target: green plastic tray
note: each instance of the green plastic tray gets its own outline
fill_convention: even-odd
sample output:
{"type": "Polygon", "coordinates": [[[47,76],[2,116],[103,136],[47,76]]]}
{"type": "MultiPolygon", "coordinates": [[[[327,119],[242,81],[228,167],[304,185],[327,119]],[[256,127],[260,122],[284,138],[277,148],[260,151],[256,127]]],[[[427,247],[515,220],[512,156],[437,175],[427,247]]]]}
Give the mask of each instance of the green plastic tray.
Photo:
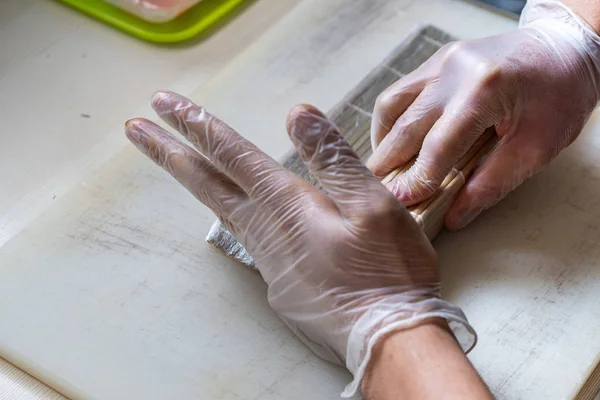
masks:
{"type": "Polygon", "coordinates": [[[155,43],[177,43],[191,39],[206,31],[222,20],[240,5],[249,0],[204,0],[171,21],[160,23],[153,23],[146,21],[102,0],[57,0],[82,12],[119,29],[140,39],[155,43]]]}

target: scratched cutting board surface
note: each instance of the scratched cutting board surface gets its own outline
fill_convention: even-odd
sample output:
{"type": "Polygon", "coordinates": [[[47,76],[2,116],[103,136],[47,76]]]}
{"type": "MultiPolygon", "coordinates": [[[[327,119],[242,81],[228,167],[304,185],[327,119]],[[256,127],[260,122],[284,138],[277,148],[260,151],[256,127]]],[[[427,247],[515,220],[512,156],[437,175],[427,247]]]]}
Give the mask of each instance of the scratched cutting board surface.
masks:
{"type": "MultiPolygon", "coordinates": [[[[214,217],[165,174],[128,146],[76,187],[0,250],[0,354],[73,398],[122,399],[204,398],[209,399],[335,399],[348,381],[347,373],[314,357],[287,330],[265,303],[265,287],[258,275],[225,258],[204,243],[204,235],[214,217]]],[[[600,250],[600,169],[596,165],[600,121],[592,121],[585,136],[543,172],[468,229],[460,233],[442,234],[435,244],[440,253],[445,295],[462,306],[480,334],[480,342],[471,358],[497,396],[508,399],[565,399],[577,388],[600,352],[599,336],[600,250]]],[[[278,157],[290,147],[283,130],[286,110],[297,102],[311,102],[327,111],[376,66],[414,26],[411,12],[424,7],[430,9],[431,20],[454,36],[466,38],[497,33],[514,27],[514,23],[462,3],[432,2],[344,1],[306,0],[202,90],[191,95],[271,154],[278,157]],[[456,10],[469,13],[469,25],[457,17],[456,10]]]]}
{"type": "MultiPolygon", "coordinates": [[[[462,306],[479,334],[479,342],[470,358],[498,399],[573,399],[597,363],[600,352],[600,309],[596,306],[600,300],[600,169],[596,161],[600,145],[600,118],[595,114],[581,138],[546,169],[465,230],[457,233],[443,232],[434,243],[439,254],[444,296],[462,306]]],[[[248,87],[241,99],[236,89],[223,90],[217,85],[218,93],[203,90],[192,94],[196,100],[210,99],[210,109],[242,132],[246,121],[252,121],[254,129],[270,132],[282,132],[281,123],[269,119],[261,120],[255,117],[275,110],[284,114],[289,107],[285,83],[287,76],[282,74],[270,79],[259,79],[261,92],[273,95],[257,97],[248,87]],[[232,103],[241,105],[230,110],[232,103]],[[241,107],[247,103],[253,107],[241,107]]],[[[263,63],[257,62],[253,55],[249,54],[221,77],[233,88],[243,85],[253,86],[250,77],[272,74],[267,60],[263,63]]],[[[327,102],[300,89],[301,95],[291,100],[299,102],[312,98],[322,110],[328,110],[338,99],[327,102]]],[[[273,38],[271,55],[286,51],[286,43],[273,38]]],[[[321,81],[320,95],[325,97],[335,88],[328,81],[321,81]]],[[[361,50],[367,52],[369,43],[363,43],[361,50]]],[[[261,145],[270,146],[265,140],[261,145]]]]}

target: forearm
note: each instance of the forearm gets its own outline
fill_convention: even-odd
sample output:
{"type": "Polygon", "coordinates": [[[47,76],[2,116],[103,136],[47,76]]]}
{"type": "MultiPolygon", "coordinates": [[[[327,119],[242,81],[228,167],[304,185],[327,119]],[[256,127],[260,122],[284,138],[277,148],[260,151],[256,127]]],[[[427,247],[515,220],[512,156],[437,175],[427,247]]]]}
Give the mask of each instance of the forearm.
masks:
{"type": "Polygon", "coordinates": [[[374,349],[373,357],[362,383],[363,393],[368,400],[414,399],[459,399],[463,400],[474,399],[480,400],[493,399],[491,394],[471,364],[463,353],[453,336],[444,326],[445,322],[434,321],[414,328],[395,333],[381,341],[374,349]]]}
{"type": "Polygon", "coordinates": [[[600,3],[596,0],[561,0],[563,4],[567,6],[576,13],[588,23],[592,26],[597,33],[600,33],[600,3]]]}

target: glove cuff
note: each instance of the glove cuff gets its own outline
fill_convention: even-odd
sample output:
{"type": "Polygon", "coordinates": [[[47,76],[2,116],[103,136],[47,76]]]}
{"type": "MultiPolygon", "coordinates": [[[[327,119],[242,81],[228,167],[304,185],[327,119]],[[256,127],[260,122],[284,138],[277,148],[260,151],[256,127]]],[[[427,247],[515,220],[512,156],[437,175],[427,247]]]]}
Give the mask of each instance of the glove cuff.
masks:
{"type": "Polygon", "coordinates": [[[412,328],[421,324],[426,320],[434,318],[442,318],[446,320],[462,349],[467,353],[476,345],[477,336],[475,331],[460,308],[449,302],[439,298],[439,288],[430,288],[414,289],[394,295],[385,296],[382,300],[371,305],[367,311],[358,319],[352,328],[348,340],[346,355],[346,366],[355,378],[345,389],[341,396],[345,398],[351,397],[358,391],[367,367],[372,355],[373,348],[381,338],[393,332],[412,328]]]}
{"type": "Polygon", "coordinates": [[[558,49],[562,47],[564,41],[581,56],[589,74],[597,94],[600,98],[600,36],[585,20],[559,0],[528,0],[526,5],[522,12],[519,24],[520,28],[531,28],[535,30],[538,38],[558,49]]]}

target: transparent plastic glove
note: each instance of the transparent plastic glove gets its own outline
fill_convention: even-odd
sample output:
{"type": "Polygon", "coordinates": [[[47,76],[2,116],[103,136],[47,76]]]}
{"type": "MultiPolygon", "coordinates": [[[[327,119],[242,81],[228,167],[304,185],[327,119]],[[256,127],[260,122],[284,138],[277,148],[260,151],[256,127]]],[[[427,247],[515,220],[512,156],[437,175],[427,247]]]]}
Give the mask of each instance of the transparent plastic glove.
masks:
{"type": "Polygon", "coordinates": [[[451,43],[441,49],[417,70],[399,80],[383,92],[377,100],[372,121],[372,144],[375,150],[367,165],[380,178],[418,154],[415,164],[404,175],[388,184],[389,189],[407,206],[420,202],[436,191],[444,178],[459,159],[488,127],[495,125],[500,141],[496,149],[473,174],[457,197],[446,215],[445,224],[449,229],[458,229],[469,223],[483,210],[492,206],[550,161],[578,136],[599,98],[600,37],[579,17],[558,1],[529,0],[521,20],[521,29],[501,35],[478,40],[451,43]]]}
{"type": "Polygon", "coordinates": [[[185,136],[199,151],[194,150],[148,120],[134,119],[127,123],[126,132],[130,140],[143,152],[171,174],[216,214],[252,255],[268,287],[269,304],[295,333],[322,358],[345,365],[355,376],[343,395],[349,396],[356,392],[371,354],[371,350],[379,338],[392,331],[412,327],[432,318],[446,318],[465,352],[474,345],[475,334],[459,308],[441,299],[435,251],[402,204],[390,193],[362,163],[334,126],[320,112],[309,106],[298,106],[289,114],[288,131],[300,155],[329,194],[324,194],[280,165],[225,124],[184,97],[168,92],[158,92],[153,99],[153,106],[160,117],[185,136]]]}

